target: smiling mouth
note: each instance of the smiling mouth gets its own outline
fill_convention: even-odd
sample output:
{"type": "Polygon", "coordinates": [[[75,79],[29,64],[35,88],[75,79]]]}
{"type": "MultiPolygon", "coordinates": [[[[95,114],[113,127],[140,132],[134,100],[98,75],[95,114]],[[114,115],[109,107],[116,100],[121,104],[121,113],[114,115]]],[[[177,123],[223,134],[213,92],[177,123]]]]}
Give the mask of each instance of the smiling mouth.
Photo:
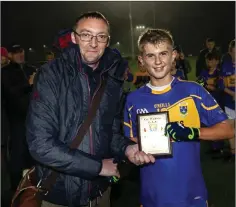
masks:
{"type": "Polygon", "coordinates": [[[161,68],[152,68],[156,71],[159,72],[163,71],[163,67],[159,67],[161,68]]]}

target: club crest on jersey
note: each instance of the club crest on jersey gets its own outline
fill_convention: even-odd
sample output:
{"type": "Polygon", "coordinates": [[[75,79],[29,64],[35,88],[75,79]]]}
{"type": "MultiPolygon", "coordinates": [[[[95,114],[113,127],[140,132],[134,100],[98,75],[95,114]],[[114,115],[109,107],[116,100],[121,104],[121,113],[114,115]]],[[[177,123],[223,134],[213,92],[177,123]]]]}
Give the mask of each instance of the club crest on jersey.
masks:
{"type": "Polygon", "coordinates": [[[179,103],[179,108],[181,117],[182,116],[186,116],[188,113],[188,103],[184,103],[186,102],[182,103],[179,103]]]}

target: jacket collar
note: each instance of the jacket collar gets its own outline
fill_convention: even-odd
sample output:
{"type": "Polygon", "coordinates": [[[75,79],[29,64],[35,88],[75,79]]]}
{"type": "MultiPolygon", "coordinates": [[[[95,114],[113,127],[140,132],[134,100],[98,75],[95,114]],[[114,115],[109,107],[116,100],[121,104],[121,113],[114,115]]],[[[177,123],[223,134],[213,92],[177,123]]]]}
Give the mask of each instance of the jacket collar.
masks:
{"type": "MultiPolygon", "coordinates": [[[[70,65],[69,69],[71,73],[75,75],[78,72],[84,72],[84,69],[80,52],[78,45],[74,44],[67,48],[65,49],[61,56],[62,59],[65,63],[70,65]]],[[[115,63],[113,62],[118,62],[121,58],[118,54],[114,52],[111,48],[107,47],[104,52],[103,56],[101,58],[98,66],[100,71],[102,72],[110,68],[115,63]]]]}

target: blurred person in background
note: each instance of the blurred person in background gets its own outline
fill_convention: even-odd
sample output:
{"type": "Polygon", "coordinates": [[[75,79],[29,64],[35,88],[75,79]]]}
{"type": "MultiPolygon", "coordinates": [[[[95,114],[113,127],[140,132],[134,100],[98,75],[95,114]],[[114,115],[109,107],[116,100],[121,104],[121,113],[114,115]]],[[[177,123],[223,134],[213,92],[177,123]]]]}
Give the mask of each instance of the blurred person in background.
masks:
{"type": "Polygon", "coordinates": [[[21,179],[23,170],[32,166],[32,160],[27,148],[26,140],[25,123],[30,97],[32,87],[36,68],[30,65],[25,62],[25,53],[23,48],[18,44],[14,44],[9,47],[9,57],[11,61],[8,65],[3,68],[2,69],[1,79],[2,78],[1,86],[3,100],[5,101],[6,110],[6,114],[9,120],[10,132],[10,139],[9,146],[10,154],[9,163],[11,182],[11,189],[15,191],[21,179]]]}
{"type": "Polygon", "coordinates": [[[46,62],[54,60],[55,56],[53,52],[50,51],[46,53],[46,62]]]}
{"type": "MultiPolygon", "coordinates": [[[[219,80],[220,87],[224,93],[224,103],[225,111],[228,116],[231,120],[236,118],[235,105],[235,59],[235,40],[232,40],[229,45],[229,55],[232,57],[225,60],[222,64],[220,82],[219,80]]],[[[229,140],[230,147],[230,151],[229,154],[225,156],[225,160],[230,162],[234,162],[235,160],[235,139],[233,138],[229,140]]]]}
{"type": "Polygon", "coordinates": [[[2,47],[1,48],[1,68],[2,68],[7,65],[8,65],[9,61],[8,56],[8,52],[6,48],[2,47]]]}
{"type": "MultiPolygon", "coordinates": [[[[6,113],[6,101],[5,101],[3,96],[2,95],[1,104],[1,181],[2,179],[1,188],[1,192],[2,202],[1,202],[3,206],[9,206],[10,196],[9,191],[10,193],[10,182],[8,164],[8,153],[9,133],[9,122],[8,117],[6,113]]],[[[7,49],[3,47],[1,47],[1,68],[5,67],[9,62],[7,49]]]]}
{"type": "Polygon", "coordinates": [[[186,59],[184,54],[180,46],[176,46],[174,49],[176,52],[176,68],[182,70],[184,74],[184,80],[188,80],[188,78],[187,74],[190,73],[191,69],[191,67],[189,61],[186,59]]]}
{"type": "Polygon", "coordinates": [[[176,68],[176,60],[175,60],[172,62],[171,75],[177,77],[175,78],[179,78],[183,80],[186,80],[184,73],[184,71],[182,69],[176,68]]]}
{"type": "Polygon", "coordinates": [[[146,70],[141,64],[139,60],[138,61],[138,67],[139,71],[134,74],[133,79],[133,83],[137,89],[141,87],[147,83],[148,83],[150,79],[149,75],[146,70]]]}
{"type": "MultiPolygon", "coordinates": [[[[219,64],[220,58],[217,52],[210,52],[206,54],[205,59],[206,57],[207,68],[201,72],[200,76],[197,78],[197,82],[203,86],[214,98],[217,101],[221,108],[223,108],[223,107],[220,101],[220,96],[221,94],[218,88],[219,77],[220,73],[219,64]]],[[[211,147],[209,151],[206,153],[214,154],[212,158],[214,159],[219,158],[220,158],[223,151],[224,143],[224,141],[211,141],[211,147]]]]}
{"type": "Polygon", "coordinates": [[[219,55],[220,57],[220,53],[219,50],[216,49],[215,44],[215,40],[211,38],[207,38],[205,44],[205,49],[201,50],[199,55],[197,59],[196,66],[196,77],[198,77],[201,73],[201,71],[207,68],[206,62],[205,59],[205,55],[209,52],[217,52],[219,55]]]}

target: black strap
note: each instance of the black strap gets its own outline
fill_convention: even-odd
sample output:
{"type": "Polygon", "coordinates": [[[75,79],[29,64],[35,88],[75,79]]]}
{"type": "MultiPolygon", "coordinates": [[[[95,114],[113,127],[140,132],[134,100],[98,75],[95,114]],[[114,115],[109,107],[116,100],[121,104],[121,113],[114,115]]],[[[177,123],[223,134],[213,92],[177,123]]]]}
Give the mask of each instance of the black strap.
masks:
{"type": "MultiPolygon", "coordinates": [[[[87,117],[81,126],[78,132],[76,137],[72,142],[69,147],[73,149],[78,148],[82,141],[89,128],[92,123],[93,120],[96,115],[96,112],[100,104],[105,88],[106,84],[106,80],[103,80],[101,86],[94,97],[91,104],[90,105],[89,111],[87,117]]],[[[59,175],[59,173],[55,171],[51,171],[53,172],[43,181],[42,180],[42,185],[39,187],[42,188],[44,190],[49,191],[56,182],[56,180],[59,175]]]]}

